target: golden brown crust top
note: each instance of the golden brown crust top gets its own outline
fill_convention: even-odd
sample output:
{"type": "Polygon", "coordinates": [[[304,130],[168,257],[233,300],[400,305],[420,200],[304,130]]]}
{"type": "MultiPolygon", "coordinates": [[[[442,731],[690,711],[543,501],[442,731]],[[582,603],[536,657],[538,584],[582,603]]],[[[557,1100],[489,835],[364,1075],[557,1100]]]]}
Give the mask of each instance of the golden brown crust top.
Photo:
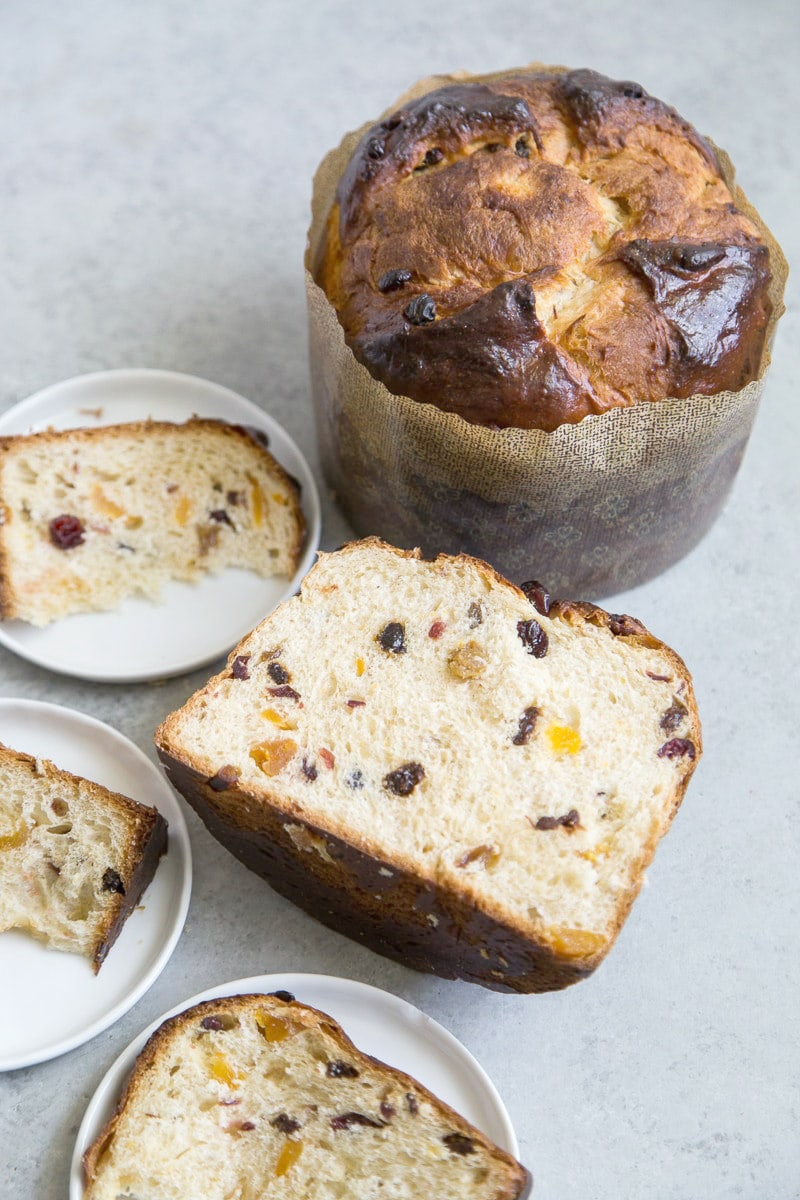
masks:
{"type": "Polygon", "coordinates": [[[675,111],[633,83],[613,81],[592,71],[522,73],[486,83],[461,83],[438,89],[407,105],[365,133],[340,182],[317,278],[337,310],[355,355],[392,391],[457,412],[475,423],[549,429],[613,407],[645,401],[739,388],[759,373],[769,312],[769,257],[753,223],[736,209],[713,150],[675,111]]]}

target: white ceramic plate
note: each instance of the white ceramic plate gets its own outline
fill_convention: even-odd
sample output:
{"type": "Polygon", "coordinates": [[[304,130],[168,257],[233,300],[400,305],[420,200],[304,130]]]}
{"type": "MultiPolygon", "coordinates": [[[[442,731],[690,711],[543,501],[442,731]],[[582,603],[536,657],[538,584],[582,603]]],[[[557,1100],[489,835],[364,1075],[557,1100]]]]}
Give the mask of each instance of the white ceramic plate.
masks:
{"type": "Polygon", "coordinates": [[[100,1133],[113,1111],[136,1059],[151,1034],[167,1019],[204,1000],[244,993],[289,990],[298,1000],[324,1011],[338,1021],[359,1049],[413,1076],[498,1144],[517,1158],[518,1146],[510,1118],[491,1080],[466,1048],[441,1025],[404,1000],[369,985],[340,978],[310,974],[269,974],[240,980],[214,987],[181,1003],[154,1022],[124,1050],[106,1074],[90,1102],[80,1127],[72,1161],[69,1200],[81,1200],[83,1193],[82,1155],[100,1133]]]}
{"type": "Polygon", "coordinates": [[[134,369],[94,373],[65,381],[32,395],[0,416],[0,435],[111,424],[152,418],[182,423],[194,414],[257,427],[267,433],[271,453],[301,485],[301,501],[308,529],[304,553],[295,578],[261,578],[251,572],[232,568],[194,584],[169,582],[158,604],[142,598],[128,598],[115,611],[72,615],[40,629],[19,621],[0,622],[0,643],[36,664],[74,677],[107,682],[134,682],[180,674],[219,658],[284,599],[293,594],[313,561],[320,539],[320,505],[316,484],[307,463],[295,443],[276,421],[254,404],[221,385],[187,375],[158,370],[134,369]]]}
{"type": "Polygon", "coordinates": [[[0,936],[0,1070],[9,1070],[51,1059],[84,1043],[123,1016],[155,981],[171,955],[184,925],[191,889],[191,853],[186,825],[177,801],[163,774],[125,736],[91,717],[56,705],[16,699],[0,699],[0,741],[15,749],[49,759],[59,766],[159,809],[169,823],[168,849],[137,909],[131,914],[98,974],[94,974],[90,961],[82,956],[51,950],[30,936],[11,931],[0,936]]]}

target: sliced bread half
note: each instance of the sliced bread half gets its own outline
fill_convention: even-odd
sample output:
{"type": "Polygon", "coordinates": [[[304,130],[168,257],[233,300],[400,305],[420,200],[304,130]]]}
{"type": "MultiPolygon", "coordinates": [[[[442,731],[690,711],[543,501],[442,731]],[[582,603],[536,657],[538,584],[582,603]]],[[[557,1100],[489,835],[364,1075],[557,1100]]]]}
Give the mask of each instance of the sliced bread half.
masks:
{"type": "Polygon", "coordinates": [[[305,578],[300,594],[276,610],[235,649],[226,668],[161,725],[155,740],[169,776],[220,840],[245,863],[318,919],[412,966],[506,990],[541,991],[565,986],[590,973],[607,954],[642,884],[643,873],[676,810],[701,752],[700,726],[689,674],[680,658],[636,621],[586,604],[551,601],[540,585],[517,588],[476,559],[442,556],[431,562],[371,539],[325,556],[305,578]]]}
{"type": "Polygon", "coordinates": [[[160,812],[61,769],[48,762],[0,745],[0,932],[17,929],[45,941],[51,948],[89,956],[96,973],[151,879],[166,848],[167,824],[160,812]]]}
{"type": "Polygon", "coordinates": [[[420,1197],[443,1200],[520,1200],[529,1193],[529,1175],[519,1164],[413,1079],[359,1052],[332,1018],[296,1002],[288,992],[271,995],[243,995],[204,1002],[165,1022],[152,1036],[139,1057],[114,1116],[85,1156],[86,1200],[258,1200],[262,1197],[278,1200],[366,1200],[420,1197]]]}
{"type": "Polygon", "coordinates": [[[114,608],[125,596],[138,595],[156,599],[167,580],[196,581],[204,574],[231,566],[246,567],[264,576],[295,574],[305,529],[296,485],[265,448],[266,434],[219,421],[195,418],[181,425],[155,421],[0,438],[0,616],[42,625],[73,612],[114,608]]]}

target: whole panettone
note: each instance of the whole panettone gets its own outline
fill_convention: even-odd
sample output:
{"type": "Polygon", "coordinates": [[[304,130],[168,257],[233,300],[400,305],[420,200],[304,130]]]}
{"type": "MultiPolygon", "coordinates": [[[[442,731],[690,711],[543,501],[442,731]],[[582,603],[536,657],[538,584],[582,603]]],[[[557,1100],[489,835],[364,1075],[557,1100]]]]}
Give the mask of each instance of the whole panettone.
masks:
{"type": "Polygon", "coordinates": [[[676,112],[634,83],[614,81],[592,71],[545,72],[535,69],[487,82],[466,82],[440,87],[407,104],[365,132],[340,180],[328,222],[318,275],[357,358],[392,392],[430,403],[479,424],[550,430],[621,405],[739,389],[759,374],[769,314],[770,256],[756,226],[735,204],[714,151],[676,112]]]}

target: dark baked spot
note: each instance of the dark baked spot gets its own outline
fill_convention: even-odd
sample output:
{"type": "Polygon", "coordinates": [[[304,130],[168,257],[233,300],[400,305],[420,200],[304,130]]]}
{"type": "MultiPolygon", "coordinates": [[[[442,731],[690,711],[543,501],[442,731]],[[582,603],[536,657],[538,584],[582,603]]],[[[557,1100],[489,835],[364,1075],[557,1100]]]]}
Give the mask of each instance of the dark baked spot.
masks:
{"type": "Polygon", "coordinates": [[[289,1135],[301,1129],[301,1123],[284,1112],[282,1112],[275,1117],[270,1121],[270,1125],[285,1135],[289,1135]]]}
{"type": "Polygon", "coordinates": [[[231,677],[238,680],[246,680],[250,678],[248,666],[251,655],[239,655],[234,658],[231,669],[231,677]]]}
{"type": "Polygon", "coordinates": [[[516,141],[514,149],[517,155],[524,158],[528,158],[530,155],[530,147],[524,138],[520,138],[516,141]]]}
{"type": "Polygon", "coordinates": [[[658,757],[672,759],[687,756],[690,760],[694,760],[696,756],[696,749],[694,744],[690,739],[675,738],[670,740],[660,747],[658,751],[658,757]]]}
{"type": "Polygon", "coordinates": [[[211,510],[209,514],[210,519],[218,523],[225,524],[232,528],[234,528],[233,524],[226,510],[224,509],[211,510]]]}
{"type": "Polygon", "coordinates": [[[550,595],[543,585],[536,581],[528,581],[520,585],[520,589],[541,615],[548,616],[551,606],[551,599],[550,595]]]}
{"type": "Polygon", "coordinates": [[[557,817],[548,816],[544,816],[538,819],[534,824],[534,828],[541,831],[550,831],[559,827],[563,827],[569,830],[576,828],[580,823],[580,816],[578,810],[573,808],[566,813],[557,817]]]}
{"type": "Polygon", "coordinates": [[[52,519],[49,524],[49,533],[51,542],[57,547],[64,550],[76,547],[84,542],[84,536],[85,528],[82,521],[76,516],[69,514],[63,514],[52,519]]]}
{"type": "Polygon", "coordinates": [[[233,507],[241,506],[245,501],[244,493],[234,490],[229,490],[226,494],[226,502],[233,507]]]}
{"type": "Polygon", "coordinates": [[[660,721],[660,728],[666,732],[670,733],[675,731],[688,714],[687,708],[675,698],[672,704],[663,714],[660,721]]]}
{"type": "Polygon", "coordinates": [[[528,653],[537,658],[542,658],[547,654],[549,643],[547,635],[535,619],[517,622],[517,633],[528,653]]]}
{"type": "Polygon", "coordinates": [[[105,871],[102,878],[102,886],[104,891],[116,893],[125,896],[125,887],[119,873],[115,870],[109,867],[105,871]]]}
{"type": "Polygon", "coordinates": [[[421,764],[414,762],[408,762],[386,775],[383,780],[383,784],[386,789],[399,796],[406,796],[412,793],[416,787],[425,777],[425,771],[421,764]]]}
{"type": "Polygon", "coordinates": [[[301,770],[306,779],[313,782],[318,778],[318,772],[316,766],[307,759],[307,757],[303,756],[301,764],[301,770]]]}
{"type": "Polygon", "coordinates": [[[418,1103],[416,1097],[411,1093],[406,1093],[405,1099],[408,1110],[411,1115],[417,1115],[419,1111],[418,1103]]]}
{"type": "Polygon", "coordinates": [[[444,152],[438,147],[430,147],[427,151],[423,159],[422,164],[423,167],[428,167],[435,166],[443,160],[444,156],[444,152]]]}
{"type": "Polygon", "coordinates": [[[345,784],[350,788],[354,790],[362,790],[365,782],[363,773],[360,769],[356,768],[346,774],[345,779],[345,784]]]}
{"type": "Polygon", "coordinates": [[[497,152],[502,149],[502,144],[498,142],[488,142],[485,147],[486,151],[493,154],[497,152]]]}
{"type": "Polygon", "coordinates": [[[65,816],[69,809],[68,803],[62,798],[56,797],[51,804],[51,809],[56,816],[65,816]]]}
{"type": "Polygon", "coordinates": [[[272,687],[267,689],[268,695],[278,698],[288,698],[296,701],[300,701],[300,695],[295,689],[288,685],[280,685],[282,686],[272,687]]]}
{"type": "Polygon", "coordinates": [[[403,624],[399,622],[390,622],[385,626],[376,639],[383,650],[388,653],[397,654],[401,654],[406,652],[405,636],[405,628],[403,624]]]}
{"type": "Polygon", "coordinates": [[[237,424],[232,427],[240,432],[244,433],[263,448],[269,448],[270,440],[266,432],[259,428],[249,425],[237,424]]]}
{"type": "Polygon", "coordinates": [[[412,272],[405,268],[399,268],[388,271],[379,278],[377,287],[380,292],[386,294],[399,290],[408,282],[412,279],[412,272]]]}
{"type": "Polygon", "coordinates": [[[360,1072],[352,1065],[341,1060],[335,1060],[327,1062],[326,1071],[327,1076],[331,1078],[357,1078],[360,1072]]]}
{"type": "Polygon", "coordinates": [[[136,553],[135,548],[123,542],[118,542],[116,547],[120,550],[132,553],[136,553]]]}
{"type": "Polygon", "coordinates": [[[540,713],[539,707],[531,706],[525,709],[518,722],[518,730],[511,740],[514,745],[527,745],[535,729],[536,723],[540,713]]]}
{"type": "Polygon", "coordinates": [[[236,783],[240,776],[240,772],[238,768],[232,765],[225,765],[219,769],[215,775],[208,780],[208,784],[211,789],[218,792],[225,791],[236,783]]]}
{"type": "Polygon", "coordinates": [[[285,1003],[294,1003],[296,999],[295,995],[287,990],[283,989],[279,989],[267,994],[278,999],[285,1003]]]}
{"type": "Polygon", "coordinates": [[[409,302],[403,311],[404,317],[413,325],[420,326],[432,323],[436,318],[437,308],[435,300],[428,293],[422,293],[409,302]]]}
{"type": "Polygon", "coordinates": [[[283,685],[289,683],[290,679],[290,674],[278,661],[270,661],[267,667],[267,673],[276,685],[283,685]]]}
{"type": "Polygon", "coordinates": [[[348,1129],[353,1126],[365,1126],[375,1128],[383,1128],[383,1123],[375,1120],[359,1112],[349,1112],[332,1118],[330,1122],[331,1128],[336,1131],[348,1129]]]}
{"type": "Polygon", "coordinates": [[[375,161],[379,161],[384,158],[386,151],[386,146],[384,141],[377,137],[372,137],[367,144],[367,154],[369,158],[375,161]]]}
{"type": "Polygon", "coordinates": [[[476,1153],[476,1147],[473,1139],[461,1133],[450,1133],[441,1139],[452,1153],[462,1156],[466,1156],[476,1153]]]}

